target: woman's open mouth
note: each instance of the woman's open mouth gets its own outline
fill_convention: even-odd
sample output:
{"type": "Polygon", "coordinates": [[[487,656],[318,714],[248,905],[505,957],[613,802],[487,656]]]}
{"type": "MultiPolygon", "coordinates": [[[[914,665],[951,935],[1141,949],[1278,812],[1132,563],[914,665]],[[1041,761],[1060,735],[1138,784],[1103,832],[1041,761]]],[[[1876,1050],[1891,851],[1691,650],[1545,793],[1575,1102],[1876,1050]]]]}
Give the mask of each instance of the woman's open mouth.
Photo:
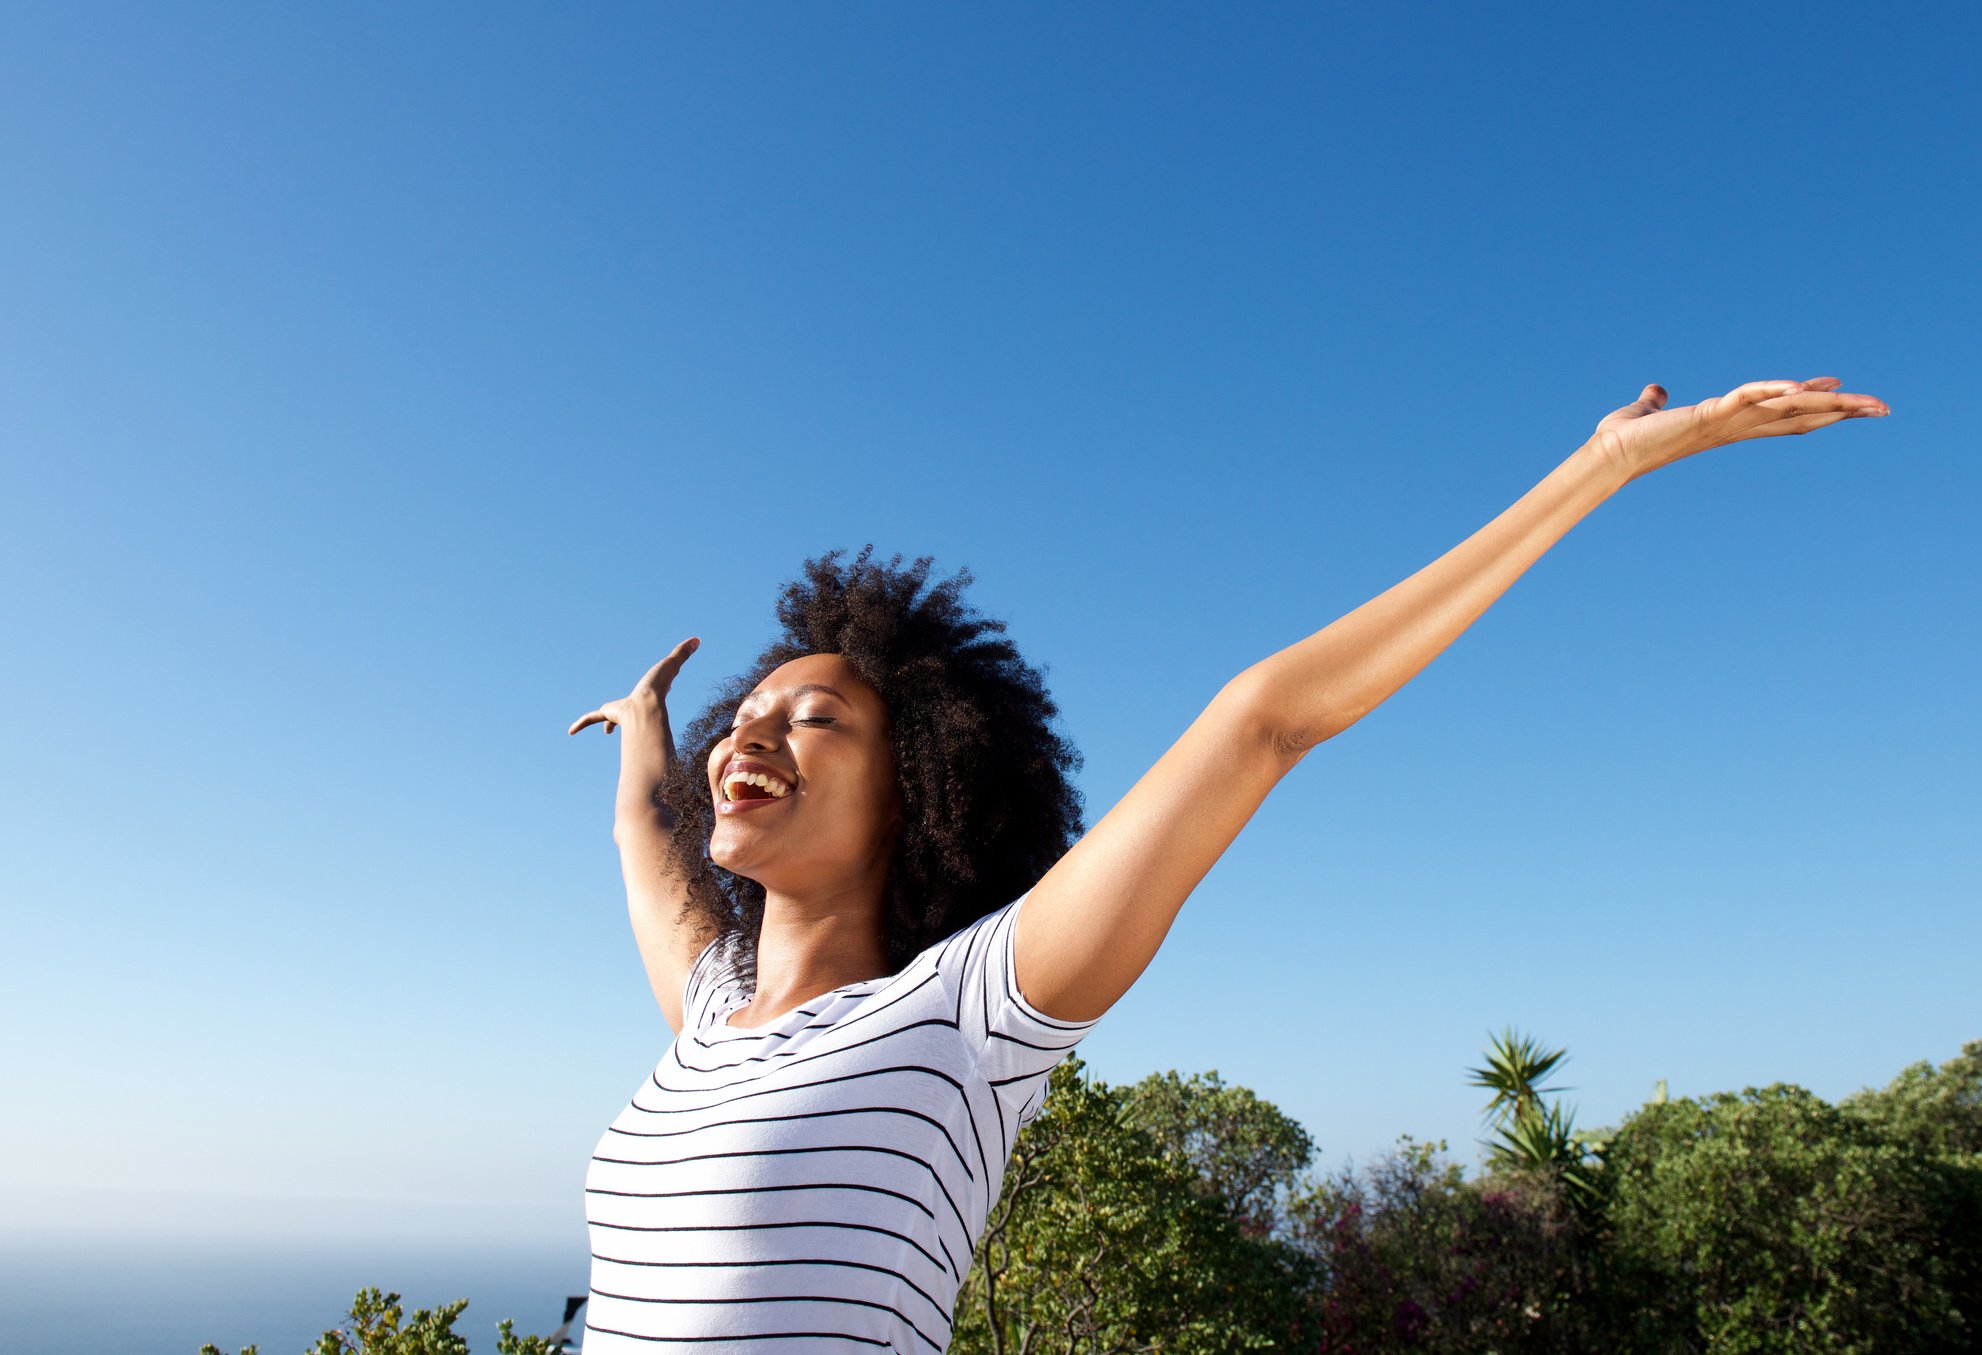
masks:
{"type": "Polygon", "coordinates": [[[751,763],[741,759],[731,764],[722,779],[716,807],[718,814],[730,814],[756,809],[791,797],[794,789],[781,773],[772,773],[760,763],[751,763]]]}
{"type": "Polygon", "coordinates": [[[718,815],[728,815],[747,812],[782,803],[782,799],[765,796],[760,798],[745,798],[733,800],[719,800],[715,807],[718,815]]]}

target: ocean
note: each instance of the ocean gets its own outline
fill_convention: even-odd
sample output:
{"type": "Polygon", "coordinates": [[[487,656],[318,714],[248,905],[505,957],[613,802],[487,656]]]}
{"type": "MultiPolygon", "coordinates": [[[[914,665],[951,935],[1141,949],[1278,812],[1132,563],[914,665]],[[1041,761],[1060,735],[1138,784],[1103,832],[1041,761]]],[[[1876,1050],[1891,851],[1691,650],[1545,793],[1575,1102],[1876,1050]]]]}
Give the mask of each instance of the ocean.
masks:
{"type": "MultiPolygon", "coordinates": [[[[406,1315],[466,1296],[471,1303],[453,1325],[477,1355],[493,1355],[499,1320],[513,1317],[517,1333],[549,1335],[560,1321],[566,1296],[587,1292],[589,1257],[581,1246],[410,1246],[404,1243],[260,1243],[54,1236],[35,1239],[0,1236],[0,1348],[23,1355],[195,1355],[209,1341],[230,1355],[255,1342],[263,1355],[301,1355],[342,1318],[358,1288],[369,1286],[401,1293],[406,1315]]],[[[582,1339],[582,1311],[573,1334],[582,1339]]]]}

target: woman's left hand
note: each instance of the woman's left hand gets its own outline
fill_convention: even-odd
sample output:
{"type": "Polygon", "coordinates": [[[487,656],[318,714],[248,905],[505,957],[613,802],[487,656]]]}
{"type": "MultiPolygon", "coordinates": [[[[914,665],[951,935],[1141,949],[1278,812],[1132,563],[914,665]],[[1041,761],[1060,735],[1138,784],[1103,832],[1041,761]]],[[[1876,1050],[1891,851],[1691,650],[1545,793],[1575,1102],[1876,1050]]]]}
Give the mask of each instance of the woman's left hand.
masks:
{"type": "Polygon", "coordinates": [[[1672,409],[1665,408],[1667,394],[1662,386],[1648,384],[1637,401],[1613,412],[1600,421],[1588,445],[1627,481],[1701,451],[1746,439],[1804,433],[1847,418],[1889,415],[1889,406],[1874,396],[1838,392],[1839,378],[1821,377],[1802,381],[1766,381],[1744,384],[1723,396],[1672,409]]]}

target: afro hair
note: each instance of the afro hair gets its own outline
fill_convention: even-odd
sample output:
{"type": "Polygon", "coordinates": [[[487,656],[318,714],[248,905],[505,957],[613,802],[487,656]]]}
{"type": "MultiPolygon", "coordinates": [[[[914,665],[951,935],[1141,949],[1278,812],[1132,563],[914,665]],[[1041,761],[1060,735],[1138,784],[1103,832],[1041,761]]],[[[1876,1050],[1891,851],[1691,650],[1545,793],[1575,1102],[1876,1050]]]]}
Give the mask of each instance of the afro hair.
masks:
{"type": "Polygon", "coordinates": [[[748,670],[726,682],[684,732],[679,755],[656,795],[672,819],[669,848],[677,861],[691,862],[684,917],[698,914],[724,938],[746,991],[755,992],[757,951],[766,900],[763,885],[714,865],[706,853],[716,814],[705,766],[741,701],[775,668],[812,653],[842,655],[881,696],[890,714],[891,742],[903,820],[884,886],[883,940],[891,972],[899,972],[920,950],[1021,896],[1078,840],[1082,830],[1082,800],[1070,777],[1081,765],[1079,753],[1053,727],[1058,713],[1039,672],[1025,662],[998,620],[982,617],[961,595],[973,578],[968,569],[930,586],[931,557],[875,563],[871,543],[843,566],[839,549],[805,562],[802,577],[784,584],[775,609],[783,630],[748,670]]]}

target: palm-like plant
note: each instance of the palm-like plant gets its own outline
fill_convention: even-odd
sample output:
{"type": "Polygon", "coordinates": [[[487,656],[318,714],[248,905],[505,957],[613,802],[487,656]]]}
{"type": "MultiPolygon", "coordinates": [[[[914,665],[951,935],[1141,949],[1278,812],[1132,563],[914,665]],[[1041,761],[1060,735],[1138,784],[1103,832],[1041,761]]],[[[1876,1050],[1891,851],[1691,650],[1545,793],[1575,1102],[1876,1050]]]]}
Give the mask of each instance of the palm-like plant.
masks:
{"type": "MultiPolygon", "coordinates": [[[[1511,1027],[1491,1037],[1487,1068],[1469,1070],[1474,1076],[1470,1085],[1487,1087],[1496,1093],[1485,1109],[1486,1116],[1502,1121],[1532,1112],[1538,1106],[1541,1084],[1566,1058],[1566,1050],[1547,1050],[1533,1037],[1520,1035],[1511,1027]]],[[[1574,1088],[1548,1088],[1551,1093],[1574,1088]]]]}
{"type": "Polygon", "coordinates": [[[1541,1169],[1554,1173],[1572,1190],[1572,1198],[1581,1206],[1594,1200],[1595,1184],[1586,1170],[1586,1158],[1593,1156],[1601,1163],[1602,1148],[1586,1146],[1573,1129],[1573,1112],[1564,1112],[1559,1105],[1543,1105],[1541,1097],[1544,1090],[1551,1095],[1574,1088],[1542,1087],[1542,1083],[1566,1060],[1566,1050],[1548,1050],[1532,1037],[1519,1035],[1511,1026],[1491,1039],[1485,1068],[1470,1069],[1473,1085],[1491,1089],[1494,1094],[1483,1114],[1494,1125],[1496,1137],[1487,1143],[1492,1162],[1541,1169]]]}

